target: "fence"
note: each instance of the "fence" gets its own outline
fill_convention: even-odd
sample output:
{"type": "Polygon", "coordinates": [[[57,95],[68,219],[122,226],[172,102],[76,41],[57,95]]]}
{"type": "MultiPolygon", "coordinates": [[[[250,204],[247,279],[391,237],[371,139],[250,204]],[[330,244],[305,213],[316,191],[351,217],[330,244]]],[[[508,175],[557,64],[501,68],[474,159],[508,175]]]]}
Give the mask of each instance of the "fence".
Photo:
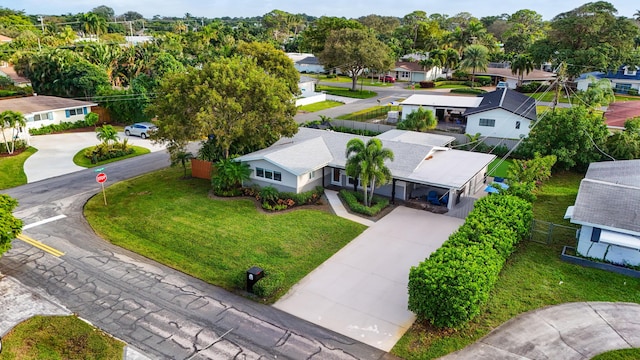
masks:
{"type": "Polygon", "coordinates": [[[534,219],[532,223],[532,227],[529,240],[540,243],[545,244],[576,246],[577,241],[576,238],[577,227],[562,225],[540,220],[536,220],[534,219]]]}
{"type": "Polygon", "coordinates": [[[382,133],[390,130],[395,128],[395,126],[380,124],[363,122],[348,120],[339,120],[333,119],[330,123],[334,126],[340,126],[358,130],[365,130],[382,133]]]}

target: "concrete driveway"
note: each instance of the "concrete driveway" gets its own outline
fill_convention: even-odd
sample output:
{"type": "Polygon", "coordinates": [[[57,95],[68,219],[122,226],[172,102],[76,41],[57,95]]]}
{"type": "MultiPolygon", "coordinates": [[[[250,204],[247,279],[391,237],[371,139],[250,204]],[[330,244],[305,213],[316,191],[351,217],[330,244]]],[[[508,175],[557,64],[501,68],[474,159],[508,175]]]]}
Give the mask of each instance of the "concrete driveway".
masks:
{"type": "MultiPolygon", "coordinates": [[[[99,143],[94,132],[79,132],[77,133],[71,133],[31,136],[30,141],[32,146],[39,150],[36,153],[27,159],[24,165],[24,170],[26,174],[28,183],[34,182],[86,169],[73,163],[73,156],[79,151],[87,147],[96,145],[99,143]]],[[[120,139],[128,139],[129,144],[146,148],[152,151],[156,151],[165,150],[164,146],[155,145],[149,140],[136,137],[127,137],[122,133],[118,133],[120,139]]]]}
{"type": "Polygon", "coordinates": [[[299,282],[273,306],[279,309],[382,350],[389,351],[415,321],[415,315],[407,310],[408,298],[408,275],[411,266],[416,266],[435,250],[464,222],[460,219],[400,206],[372,226],[299,282]]]}

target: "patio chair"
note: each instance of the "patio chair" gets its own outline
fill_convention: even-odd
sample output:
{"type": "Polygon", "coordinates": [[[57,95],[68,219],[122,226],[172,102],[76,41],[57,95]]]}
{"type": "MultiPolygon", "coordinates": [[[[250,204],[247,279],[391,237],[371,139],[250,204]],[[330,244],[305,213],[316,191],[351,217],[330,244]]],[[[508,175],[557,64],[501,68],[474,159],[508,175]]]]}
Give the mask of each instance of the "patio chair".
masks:
{"type": "Polygon", "coordinates": [[[434,205],[440,205],[440,201],[438,195],[436,191],[431,191],[428,193],[427,200],[428,202],[434,205]]]}
{"type": "Polygon", "coordinates": [[[447,206],[448,204],[449,199],[449,195],[447,192],[440,200],[440,204],[444,206],[447,206]]]}
{"type": "Polygon", "coordinates": [[[502,183],[504,182],[504,178],[500,177],[494,177],[493,181],[498,183],[502,183]]]}

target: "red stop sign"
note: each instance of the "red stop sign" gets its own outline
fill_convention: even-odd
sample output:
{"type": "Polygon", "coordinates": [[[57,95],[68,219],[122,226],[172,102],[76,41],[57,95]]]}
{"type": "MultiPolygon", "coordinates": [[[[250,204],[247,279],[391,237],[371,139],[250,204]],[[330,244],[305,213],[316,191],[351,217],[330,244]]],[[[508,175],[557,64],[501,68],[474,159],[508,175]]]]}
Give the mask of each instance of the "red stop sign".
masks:
{"type": "Polygon", "coordinates": [[[107,178],[107,175],[104,173],[100,173],[96,175],[96,180],[98,183],[102,183],[106,182],[107,178]]]}

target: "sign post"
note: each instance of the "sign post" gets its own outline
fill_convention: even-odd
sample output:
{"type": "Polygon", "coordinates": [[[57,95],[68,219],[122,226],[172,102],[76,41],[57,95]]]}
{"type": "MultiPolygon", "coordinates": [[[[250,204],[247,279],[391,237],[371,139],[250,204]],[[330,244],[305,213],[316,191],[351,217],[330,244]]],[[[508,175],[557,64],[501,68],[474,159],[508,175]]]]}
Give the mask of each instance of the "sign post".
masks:
{"type": "Polygon", "coordinates": [[[104,183],[105,183],[107,179],[107,175],[106,174],[101,172],[96,175],[96,181],[101,184],[101,185],[103,196],[105,207],[107,204],[106,194],[105,192],[104,183]]]}

